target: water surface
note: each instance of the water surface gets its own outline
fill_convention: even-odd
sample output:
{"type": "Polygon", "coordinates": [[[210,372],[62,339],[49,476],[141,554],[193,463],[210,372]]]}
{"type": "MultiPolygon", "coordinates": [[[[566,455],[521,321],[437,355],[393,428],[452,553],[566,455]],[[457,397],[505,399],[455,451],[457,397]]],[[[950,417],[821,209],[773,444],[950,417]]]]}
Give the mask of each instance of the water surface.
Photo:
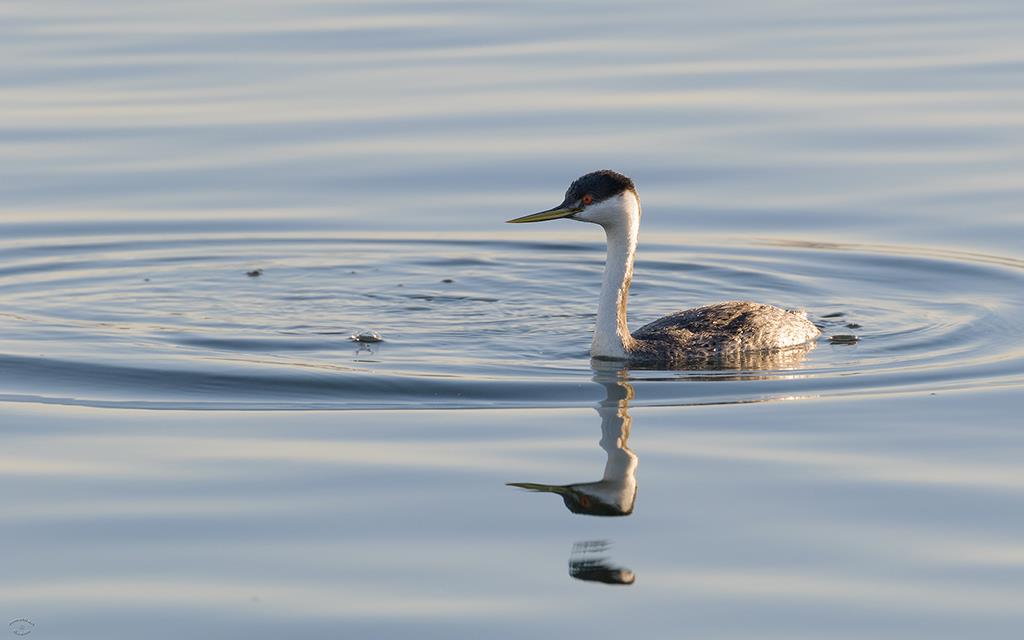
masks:
{"type": "Polygon", "coordinates": [[[1024,395],[1024,120],[1024,11],[1017,2],[795,2],[518,4],[226,0],[218,3],[8,2],[0,6],[0,482],[1,610],[13,631],[43,638],[520,637],[767,638],[1016,638],[1021,627],[1024,438],[1016,414],[1024,395]],[[593,366],[587,355],[604,251],[599,229],[566,221],[519,227],[501,221],[556,204],[571,178],[607,166],[637,181],[645,212],[630,314],[634,327],[679,308],[728,299],[752,299],[805,310],[825,335],[803,356],[751,366],[661,372],[593,366]],[[377,330],[385,341],[358,345],[349,335],[377,330]]]}
{"type": "MultiPolygon", "coordinates": [[[[604,255],[600,245],[490,240],[483,237],[443,240],[318,234],[179,237],[166,233],[101,239],[93,237],[21,239],[1,247],[0,291],[4,376],[0,392],[8,400],[119,407],[292,409],[331,408],[590,406],[601,396],[581,382],[592,375],[588,352],[604,255]],[[369,327],[385,338],[377,344],[353,343],[350,337],[369,327]]],[[[630,371],[638,389],[637,404],[694,404],[1019,384],[1024,379],[1023,318],[1024,262],[997,256],[919,248],[771,241],[740,244],[714,238],[701,245],[660,238],[643,246],[632,296],[633,317],[649,320],[679,308],[727,299],[756,299],[791,308],[804,308],[825,333],[815,349],[755,363],[672,372],[630,371]]]]}

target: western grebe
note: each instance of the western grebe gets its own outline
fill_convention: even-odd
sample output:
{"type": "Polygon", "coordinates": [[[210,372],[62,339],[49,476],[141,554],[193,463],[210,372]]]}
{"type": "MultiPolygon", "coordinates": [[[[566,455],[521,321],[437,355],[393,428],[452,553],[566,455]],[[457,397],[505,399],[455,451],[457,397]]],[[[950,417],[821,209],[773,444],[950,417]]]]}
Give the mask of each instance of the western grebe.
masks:
{"type": "Polygon", "coordinates": [[[607,255],[595,329],[591,346],[591,357],[599,359],[625,360],[633,365],[670,367],[721,358],[735,359],[743,353],[773,351],[801,347],[809,348],[821,331],[808,320],[804,312],[787,310],[775,306],[745,301],[723,302],[681,311],[664,317],[646,325],[631,334],[626,321],[627,298],[631,282],[641,214],[639,197],[632,179],[611,170],[602,170],[583,175],[570,185],[561,204],[551,209],[507,221],[511,223],[537,222],[563,218],[598,224],[605,229],[607,241],[607,255]]]}

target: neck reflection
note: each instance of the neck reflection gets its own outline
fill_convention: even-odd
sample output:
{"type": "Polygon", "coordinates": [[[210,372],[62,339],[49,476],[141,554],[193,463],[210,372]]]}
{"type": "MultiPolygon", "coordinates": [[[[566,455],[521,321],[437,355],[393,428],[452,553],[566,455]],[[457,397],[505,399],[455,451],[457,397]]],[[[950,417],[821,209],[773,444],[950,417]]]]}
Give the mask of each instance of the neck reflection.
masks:
{"type": "Polygon", "coordinates": [[[603,474],[600,480],[562,485],[555,485],[526,482],[513,482],[508,485],[542,493],[555,493],[562,497],[567,508],[574,513],[595,516],[626,516],[632,513],[637,493],[637,484],[635,476],[638,460],[636,454],[627,446],[632,421],[628,413],[628,403],[634,396],[633,388],[625,379],[625,371],[617,368],[595,370],[594,381],[603,386],[606,396],[596,409],[601,417],[601,438],[599,442],[607,457],[603,474]]]}

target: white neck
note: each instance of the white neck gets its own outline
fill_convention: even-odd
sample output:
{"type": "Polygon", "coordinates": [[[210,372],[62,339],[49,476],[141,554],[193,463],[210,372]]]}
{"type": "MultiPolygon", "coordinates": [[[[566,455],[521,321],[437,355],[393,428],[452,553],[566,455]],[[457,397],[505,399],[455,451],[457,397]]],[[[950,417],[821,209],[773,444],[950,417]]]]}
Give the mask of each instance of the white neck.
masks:
{"type": "Polygon", "coordinates": [[[607,243],[607,256],[598,308],[596,324],[591,347],[591,357],[618,359],[627,359],[629,350],[634,342],[627,325],[626,312],[629,288],[631,283],[635,251],[637,243],[640,219],[640,205],[635,195],[628,191],[619,196],[623,214],[600,224],[605,228],[607,243]]]}
{"type": "Polygon", "coordinates": [[[631,419],[628,413],[628,402],[633,396],[633,387],[627,383],[604,383],[607,395],[606,399],[601,402],[597,410],[601,418],[602,435],[599,446],[608,454],[602,480],[578,486],[588,494],[605,504],[613,506],[621,512],[628,513],[632,511],[637,489],[636,472],[638,461],[636,454],[627,446],[631,428],[631,419]]]}
{"type": "Polygon", "coordinates": [[[635,488],[635,471],[637,464],[637,456],[629,448],[627,444],[631,428],[631,418],[628,413],[628,402],[633,396],[632,386],[626,383],[616,383],[608,393],[608,399],[599,406],[598,412],[602,419],[602,436],[600,444],[607,454],[607,460],[603,478],[603,482],[610,482],[621,486],[623,491],[631,496],[635,488]]]}

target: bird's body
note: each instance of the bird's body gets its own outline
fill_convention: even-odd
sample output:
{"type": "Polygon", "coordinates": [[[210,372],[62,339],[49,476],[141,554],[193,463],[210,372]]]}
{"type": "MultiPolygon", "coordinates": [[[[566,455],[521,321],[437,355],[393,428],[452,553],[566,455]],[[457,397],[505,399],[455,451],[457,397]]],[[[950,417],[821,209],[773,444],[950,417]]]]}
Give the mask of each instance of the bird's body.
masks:
{"type": "Polygon", "coordinates": [[[744,353],[791,349],[805,345],[820,335],[820,330],[808,320],[803,312],[786,310],[775,306],[745,301],[729,301],[681,311],[661,318],[642,327],[632,334],[633,340],[628,349],[630,363],[636,364],[676,366],[718,360],[742,362],[744,353]]]}
{"type": "Polygon", "coordinates": [[[566,218],[599,224],[606,232],[608,250],[591,352],[593,358],[629,361],[630,365],[673,368],[717,360],[742,363],[746,357],[812,346],[820,331],[802,312],[786,310],[775,306],[745,301],[724,302],[681,311],[661,318],[631,333],[626,320],[626,311],[636,249],[641,213],[639,198],[633,183],[628,177],[605,169],[585,175],[572,183],[562,204],[553,209],[515,219],[509,222],[534,222],[559,218],[566,218]]]}

